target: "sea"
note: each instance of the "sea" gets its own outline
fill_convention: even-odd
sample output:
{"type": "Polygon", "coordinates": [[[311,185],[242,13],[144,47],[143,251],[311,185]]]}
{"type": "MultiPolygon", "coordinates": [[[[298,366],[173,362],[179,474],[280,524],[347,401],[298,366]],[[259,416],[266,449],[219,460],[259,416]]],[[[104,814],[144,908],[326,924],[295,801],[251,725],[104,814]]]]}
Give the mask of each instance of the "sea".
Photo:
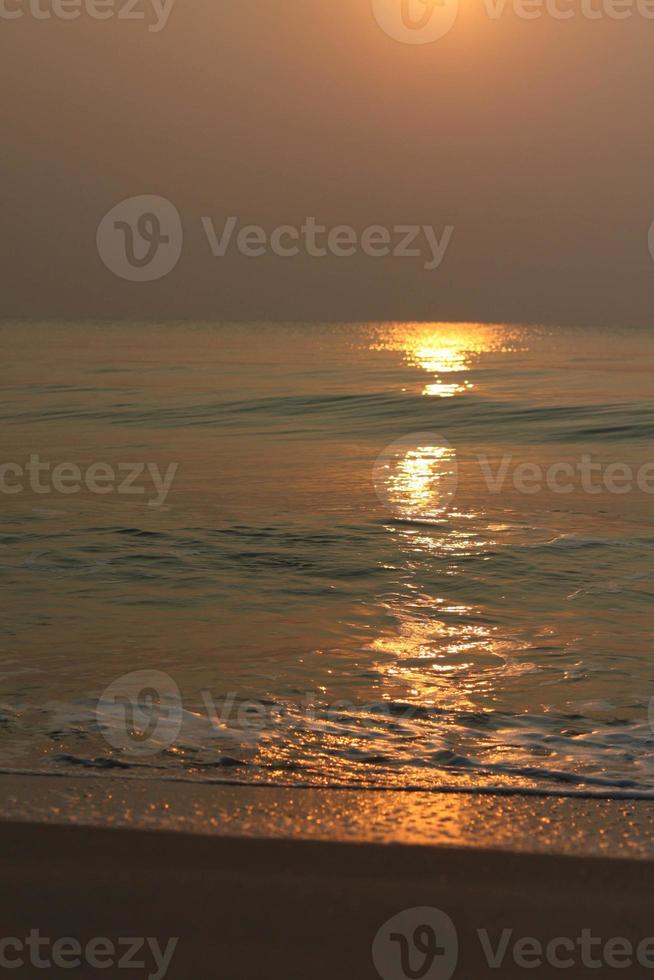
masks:
{"type": "Polygon", "coordinates": [[[0,767],[4,772],[286,786],[654,797],[654,632],[652,566],[654,535],[654,333],[634,328],[455,323],[268,324],[100,322],[0,323],[3,369],[0,474],[0,767]]]}

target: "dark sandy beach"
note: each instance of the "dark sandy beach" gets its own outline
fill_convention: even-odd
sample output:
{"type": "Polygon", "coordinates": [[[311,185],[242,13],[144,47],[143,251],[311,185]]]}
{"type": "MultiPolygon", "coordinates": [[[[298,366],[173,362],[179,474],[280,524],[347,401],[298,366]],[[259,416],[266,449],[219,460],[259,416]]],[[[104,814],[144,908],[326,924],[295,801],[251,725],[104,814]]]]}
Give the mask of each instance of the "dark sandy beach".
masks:
{"type": "MultiPolygon", "coordinates": [[[[544,948],[556,938],[574,944],[575,969],[567,968],[568,976],[614,976],[616,968],[601,964],[607,942],[625,939],[635,950],[654,930],[651,907],[654,804],[566,800],[471,800],[489,834],[493,809],[514,835],[506,835],[505,850],[491,849],[481,832],[477,843],[462,830],[459,846],[447,846],[447,826],[461,800],[421,794],[413,800],[402,794],[335,793],[173,785],[139,788],[120,780],[43,780],[3,777],[3,819],[0,829],[3,937],[28,937],[32,929],[50,941],[73,936],[83,949],[102,936],[118,954],[127,955],[126,937],[152,937],[164,951],[173,937],[178,940],[165,975],[170,978],[351,978],[357,980],[381,976],[372,959],[373,940],[384,923],[405,909],[435,908],[450,917],[458,935],[458,964],[453,975],[437,961],[426,977],[559,976],[562,968],[545,963],[538,971],[516,962],[514,944],[529,936],[544,948]],[[401,812],[410,809],[424,815],[422,844],[399,843],[412,838],[402,827],[401,812]],[[43,816],[39,823],[7,818],[15,791],[43,816]],[[490,969],[479,931],[493,950],[509,934],[501,968],[490,969]],[[172,831],[185,813],[194,832],[172,831]],[[364,804],[375,795],[378,818],[364,804]],[[120,812],[136,829],[121,828],[120,812]],[[363,820],[353,820],[359,802],[363,820]]],[[[117,975],[161,977],[148,945],[132,956],[142,967],[117,975]]],[[[104,977],[115,974],[83,963],[76,969],[53,971],[56,976],[104,977]]],[[[48,971],[25,964],[13,976],[46,976],[48,971]]],[[[621,973],[630,978],[650,975],[637,965],[621,973]]],[[[2,950],[9,960],[28,955],[14,946],[2,950]]],[[[411,976],[390,963],[388,978],[411,976]]],[[[566,962],[565,947],[556,946],[555,953],[566,962]]],[[[615,942],[607,956],[619,958],[615,942]]]]}

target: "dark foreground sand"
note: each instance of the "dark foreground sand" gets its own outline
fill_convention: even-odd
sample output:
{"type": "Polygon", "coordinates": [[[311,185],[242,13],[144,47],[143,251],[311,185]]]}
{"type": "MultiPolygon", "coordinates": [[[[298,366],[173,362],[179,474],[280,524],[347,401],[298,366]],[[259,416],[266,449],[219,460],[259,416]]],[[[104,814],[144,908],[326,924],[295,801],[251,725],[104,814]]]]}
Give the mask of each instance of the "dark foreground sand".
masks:
{"type": "MultiPolygon", "coordinates": [[[[165,976],[185,980],[264,978],[346,980],[425,978],[429,980],[530,977],[622,976],[632,980],[654,975],[654,943],[640,948],[651,957],[652,969],[638,965],[635,950],[645,937],[654,936],[654,869],[651,860],[563,855],[551,841],[546,853],[393,843],[265,838],[266,823],[260,820],[259,835],[236,836],[222,831],[191,833],[143,828],[142,804],[136,804],[138,829],[61,825],[4,819],[0,824],[1,903],[0,955],[26,966],[5,973],[19,977],[163,977],[149,945],[129,955],[144,966],[133,968],[106,965],[114,948],[115,960],[128,955],[127,937],[157,937],[157,949],[165,950],[172,936],[179,939],[165,976]],[[405,909],[434,907],[449,915],[458,936],[458,956],[448,929],[437,928],[438,952],[426,972],[420,972],[426,957],[414,949],[415,929],[430,919],[422,913],[409,916],[407,922],[382,934],[376,949],[378,971],[373,963],[372,942],[385,922],[405,909]],[[110,945],[92,947],[106,962],[103,969],[85,963],[76,969],[47,969],[30,964],[29,930],[48,940],[38,951],[45,962],[56,938],[73,937],[84,951],[91,940],[105,936],[110,945]],[[478,930],[487,930],[490,946],[497,947],[504,929],[511,931],[502,967],[490,969],[478,930]],[[552,955],[570,966],[536,965],[538,944],[544,947],[559,936],[565,944],[553,947],[552,955]],[[402,929],[412,956],[401,966],[402,929]],[[538,941],[518,948],[516,964],[514,942],[528,936],[538,941]],[[634,947],[629,967],[629,945],[606,941],[624,939],[634,947]],[[24,946],[1,944],[6,939],[18,939],[24,946]]],[[[620,812],[631,824],[631,833],[651,840],[652,804],[641,803],[620,812]]],[[[289,818],[295,808],[299,827],[312,807],[294,790],[275,802],[289,818]]],[[[532,829],[561,810],[547,801],[532,801],[532,829]]],[[[27,783],[4,779],[3,810],[27,783]]],[[[259,799],[265,815],[267,790],[244,790],[248,808],[259,799]]],[[[603,814],[620,805],[593,807],[596,821],[592,834],[601,837],[603,814]]],[[[227,807],[219,789],[212,788],[202,801],[207,808],[213,791],[217,810],[227,807]]],[[[188,785],[165,791],[191,799],[197,788],[188,785]]],[[[583,801],[564,801],[570,817],[583,801]]],[[[108,792],[97,780],[89,794],[108,792]]],[[[578,848],[587,854],[592,850],[588,837],[578,848]]],[[[507,821],[511,806],[497,800],[507,821]]],[[[116,782],[117,796],[130,790],[116,782]]]]}

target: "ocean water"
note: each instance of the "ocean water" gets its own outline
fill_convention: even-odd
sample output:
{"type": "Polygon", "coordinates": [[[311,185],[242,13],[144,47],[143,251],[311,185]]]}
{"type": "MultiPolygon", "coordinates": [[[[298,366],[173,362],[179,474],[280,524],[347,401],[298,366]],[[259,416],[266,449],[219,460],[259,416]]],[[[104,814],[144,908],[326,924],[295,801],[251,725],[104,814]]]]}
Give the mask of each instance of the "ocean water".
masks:
{"type": "Polygon", "coordinates": [[[4,323],[0,328],[3,356],[0,564],[2,605],[0,641],[0,765],[4,771],[298,785],[621,794],[654,794],[654,681],[652,555],[654,539],[654,336],[642,331],[462,324],[265,325],[4,323]]]}

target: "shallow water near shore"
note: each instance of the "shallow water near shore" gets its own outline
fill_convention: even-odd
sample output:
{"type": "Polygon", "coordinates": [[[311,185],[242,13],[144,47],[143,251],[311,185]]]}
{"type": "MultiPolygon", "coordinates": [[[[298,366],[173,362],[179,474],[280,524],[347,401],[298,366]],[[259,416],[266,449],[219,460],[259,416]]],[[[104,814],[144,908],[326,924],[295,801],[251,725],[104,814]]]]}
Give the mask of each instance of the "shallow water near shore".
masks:
{"type": "Polygon", "coordinates": [[[6,365],[2,406],[4,475],[0,548],[3,606],[0,636],[0,766],[6,770],[54,773],[121,772],[142,777],[331,786],[498,788],[580,793],[654,793],[652,550],[654,539],[652,468],[654,338],[643,331],[457,324],[278,325],[22,324],[0,326],[6,365]],[[175,738],[166,726],[132,752],[119,730],[124,714],[98,711],[98,699],[109,685],[138,670],[170,678],[175,738]],[[86,478],[98,463],[135,480],[130,487],[86,478]],[[79,490],[73,476],[54,486],[51,471],[64,462],[80,468],[79,490]],[[34,483],[26,466],[31,456],[48,465],[34,483]],[[159,477],[175,473],[164,494],[159,477]]]}

